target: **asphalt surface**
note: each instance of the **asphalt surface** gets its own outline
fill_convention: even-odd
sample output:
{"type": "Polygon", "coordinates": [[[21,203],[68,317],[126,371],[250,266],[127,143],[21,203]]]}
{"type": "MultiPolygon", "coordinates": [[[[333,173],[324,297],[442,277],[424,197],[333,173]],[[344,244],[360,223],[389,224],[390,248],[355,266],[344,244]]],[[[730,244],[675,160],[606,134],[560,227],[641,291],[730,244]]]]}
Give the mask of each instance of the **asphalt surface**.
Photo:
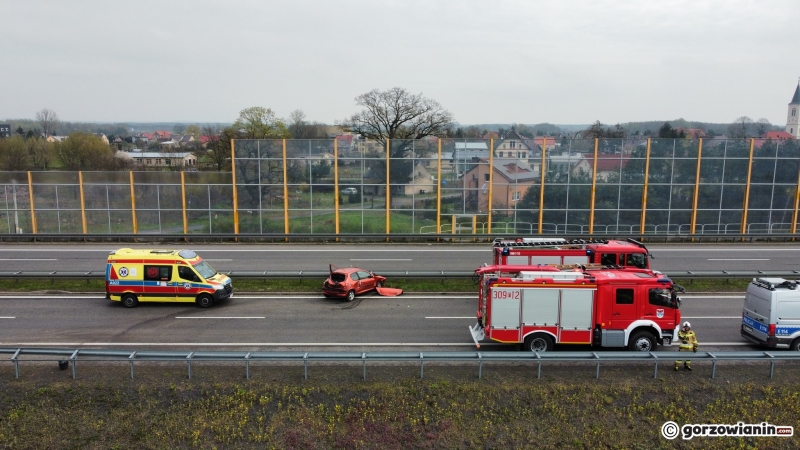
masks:
{"type": "MultiPolygon", "coordinates": [[[[447,350],[475,348],[466,327],[475,323],[476,297],[469,295],[430,295],[407,293],[399,297],[380,297],[372,293],[348,303],[316,294],[301,296],[236,294],[233,299],[206,310],[191,304],[144,304],[129,310],[98,295],[0,295],[0,346],[68,346],[168,348],[217,348],[330,349],[447,350]]],[[[327,270],[327,265],[355,266],[377,271],[471,270],[491,260],[491,245],[400,245],[396,244],[326,245],[247,245],[190,245],[219,271],[290,270],[327,270]]],[[[722,245],[650,245],[653,268],[664,272],[694,270],[795,270],[800,264],[800,244],[730,244],[722,245]]],[[[92,244],[0,244],[0,271],[76,271],[103,270],[108,252],[125,245],[92,244]]],[[[756,349],[739,336],[743,293],[684,296],[682,315],[692,323],[705,349],[756,349]]],[[[514,347],[497,344],[480,347],[501,351],[514,347]]]]}
{"type": "MultiPolygon", "coordinates": [[[[359,267],[374,271],[435,271],[440,270],[471,271],[492,259],[491,243],[477,244],[436,244],[422,245],[388,244],[283,244],[242,245],[218,244],[188,245],[219,271],[286,271],[291,270],[326,271],[329,264],[344,267],[359,267]]],[[[647,246],[653,256],[651,268],[665,272],[695,270],[800,270],[800,244],[741,244],[704,245],[657,245],[647,246]]],[[[151,245],[111,244],[0,244],[0,271],[103,271],[108,253],[120,247],[155,248],[151,245]]],[[[173,245],[160,245],[156,248],[187,248],[185,244],[178,243],[173,245]]]]}

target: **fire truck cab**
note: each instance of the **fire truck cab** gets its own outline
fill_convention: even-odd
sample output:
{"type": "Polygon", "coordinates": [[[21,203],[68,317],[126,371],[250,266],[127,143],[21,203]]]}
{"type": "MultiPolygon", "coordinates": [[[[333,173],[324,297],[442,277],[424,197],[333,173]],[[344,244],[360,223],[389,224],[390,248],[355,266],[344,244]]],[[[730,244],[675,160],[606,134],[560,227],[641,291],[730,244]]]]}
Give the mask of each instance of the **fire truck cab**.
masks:
{"type": "Polygon", "coordinates": [[[502,343],[522,344],[525,350],[541,352],[551,350],[555,344],[577,344],[606,347],[626,347],[633,351],[653,351],[658,343],[669,344],[677,335],[681,321],[679,292],[684,290],[662,274],[649,270],[575,266],[569,269],[550,266],[491,265],[479,268],[476,272],[479,280],[477,323],[469,329],[478,348],[483,338],[502,343]]]}
{"type": "Polygon", "coordinates": [[[594,239],[587,240],[579,239],[569,240],[561,238],[520,238],[512,239],[496,238],[493,242],[493,264],[502,265],[571,264],[600,264],[604,266],[611,266],[632,267],[645,269],[650,268],[649,260],[652,256],[643,244],[630,238],[626,241],[594,239]]]}

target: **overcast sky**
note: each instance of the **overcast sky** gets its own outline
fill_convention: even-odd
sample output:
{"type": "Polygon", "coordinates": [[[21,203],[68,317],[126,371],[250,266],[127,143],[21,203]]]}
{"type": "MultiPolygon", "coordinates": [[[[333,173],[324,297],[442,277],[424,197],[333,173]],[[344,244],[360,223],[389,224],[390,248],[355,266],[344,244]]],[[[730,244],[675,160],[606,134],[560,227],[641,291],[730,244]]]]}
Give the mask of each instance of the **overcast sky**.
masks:
{"type": "Polygon", "coordinates": [[[122,0],[74,1],[0,0],[0,119],[33,118],[42,107],[52,109],[65,121],[132,122],[178,121],[190,123],[233,122],[241,109],[253,106],[271,107],[281,118],[301,108],[309,120],[333,124],[359,110],[354,97],[373,89],[400,87],[436,100],[453,113],[458,123],[607,123],[682,118],[710,122],[730,122],[743,115],[785,126],[787,107],[800,78],[800,0],[644,1],[583,1],[363,0],[308,1],[122,0]]]}

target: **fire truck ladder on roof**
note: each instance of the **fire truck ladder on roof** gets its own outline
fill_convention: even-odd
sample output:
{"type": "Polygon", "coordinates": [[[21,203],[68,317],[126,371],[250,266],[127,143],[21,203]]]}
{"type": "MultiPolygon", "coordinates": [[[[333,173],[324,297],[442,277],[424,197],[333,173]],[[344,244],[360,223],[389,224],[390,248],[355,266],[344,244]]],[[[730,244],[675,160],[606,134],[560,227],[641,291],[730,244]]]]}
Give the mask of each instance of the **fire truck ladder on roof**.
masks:
{"type": "Polygon", "coordinates": [[[493,242],[494,247],[499,248],[546,248],[550,247],[569,248],[582,248],[582,246],[589,244],[607,244],[609,240],[603,239],[578,239],[568,240],[560,238],[551,239],[539,238],[525,238],[513,240],[500,238],[496,238],[493,242]]]}

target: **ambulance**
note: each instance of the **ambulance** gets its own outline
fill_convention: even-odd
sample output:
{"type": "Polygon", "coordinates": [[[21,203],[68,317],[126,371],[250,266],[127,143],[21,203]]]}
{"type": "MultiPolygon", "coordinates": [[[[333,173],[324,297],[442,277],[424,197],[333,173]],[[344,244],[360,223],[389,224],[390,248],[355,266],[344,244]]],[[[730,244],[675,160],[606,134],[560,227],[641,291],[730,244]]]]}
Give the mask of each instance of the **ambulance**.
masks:
{"type": "Polygon", "coordinates": [[[106,275],[106,298],[115,301],[120,301],[125,307],[132,308],[137,306],[139,302],[194,302],[202,308],[207,308],[220,301],[231,297],[233,292],[231,281],[229,277],[216,271],[192,250],[153,250],[122,248],[110,253],[107,260],[106,275]]]}

